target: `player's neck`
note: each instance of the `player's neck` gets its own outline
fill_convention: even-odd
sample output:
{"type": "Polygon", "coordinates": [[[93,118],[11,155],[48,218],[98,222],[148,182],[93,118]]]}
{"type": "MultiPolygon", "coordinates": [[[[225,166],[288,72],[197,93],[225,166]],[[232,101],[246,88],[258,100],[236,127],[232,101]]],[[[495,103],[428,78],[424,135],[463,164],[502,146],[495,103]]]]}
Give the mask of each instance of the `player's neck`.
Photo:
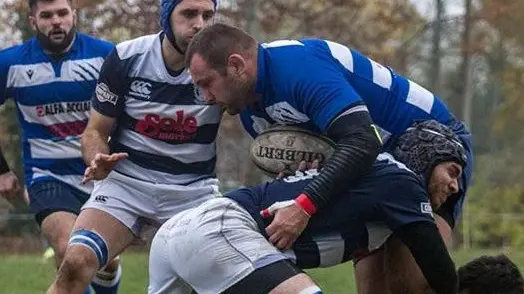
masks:
{"type": "Polygon", "coordinates": [[[185,59],[184,61],[185,56],[179,53],[172,45],[167,38],[163,38],[162,43],[162,55],[165,65],[169,70],[174,71],[178,71],[184,68],[185,64],[184,65],[185,59]]]}

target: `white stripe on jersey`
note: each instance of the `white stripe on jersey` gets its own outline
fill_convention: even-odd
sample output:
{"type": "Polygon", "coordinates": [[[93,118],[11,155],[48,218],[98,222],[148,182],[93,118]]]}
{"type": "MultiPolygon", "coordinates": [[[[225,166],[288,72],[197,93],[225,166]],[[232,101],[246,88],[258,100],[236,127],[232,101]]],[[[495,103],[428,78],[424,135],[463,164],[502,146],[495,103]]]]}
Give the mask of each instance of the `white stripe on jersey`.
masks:
{"type": "Polygon", "coordinates": [[[85,193],[90,194],[94,187],[93,180],[85,184],[81,184],[83,176],[81,175],[58,175],[53,173],[48,170],[42,170],[35,167],[32,168],[33,174],[32,180],[42,177],[52,177],[60,181],[68,184],[72,186],[85,193]]]}
{"type": "Polygon", "coordinates": [[[381,152],[377,157],[377,161],[386,161],[390,164],[394,164],[395,165],[400,169],[401,169],[414,173],[414,172],[409,169],[405,164],[401,162],[396,160],[391,154],[386,152],[381,152]]]}
{"type": "Polygon", "coordinates": [[[31,157],[37,159],[55,159],[78,158],[82,158],[81,151],[80,142],[78,138],[74,137],[67,140],[56,141],[44,139],[27,139],[30,147],[31,157]]]}
{"type": "Polygon", "coordinates": [[[372,67],[373,75],[373,82],[378,85],[389,90],[391,88],[392,84],[392,76],[390,70],[385,67],[381,65],[373,60],[368,58],[371,63],[372,67]]]}
{"type": "Polygon", "coordinates": [[[47,126],[59,123],[63,123],[86,120],[89,115],[89,110],[76,112],[77,107],[86,108],[87,103],[91,104],[88,100],[84,102],[60,102],[44,105],[32,106],[28,106],[17,103],[19,109],[22,114],[25,121],[29,123],[35,123],[47,126]],[[46,107],[50,108],[52,114],[46,114],[46,107]]]}
{"type": "Polygon", "coordinates": [[[319,252],[320,256],[320,267],[326,267],[342,263],[344,256],[345,243],[340,234],[334,234],[332,235],[324,235],[318,238],[314,237],[314,239],[318,247],[319,252]]]}
{"type": "Polygon", "coordinates": [[[379,222],[366,222],[366,227],[368,234],[368,250],[372,251],[377,249],[384,245],[388,238],[392,235],[392,231],[383,223],[379,222]]]}
{"type": "Polygon", "coordinates": [[[330,41],[326,41],[327,44],[331,52],[332,56],[338,60],[348,71],[353,72],[354,70],[353,57],[351,51],[348,47],[341,45],[341,44],[330,41]]]}
{"type": "Polygon", "coordinates": [[[417,107],[430,114],[435,100],[434,95],[426,89],[414,82],[408,79],[409,85],[409,90],[407,98],[407,102],[417,107]]]}
{"type": "Polygon", "coordinates": [[[194,182],[204,178],[209,178],[210,175],[181,174],[177,175],[162,172],[142,167],[132,162],[128,159],[125,159],[118,162],[114,169],[116,171],[124,174],[130,177],[141,180],[153,183],[161,184],[176,185],[185,185],[190,182],[194,182]]]}
{"type": "Polygon", "coordinates": [[[42,63],[22,65],[12,65],[9,69],[6,86],[9,88],[13,87],[18,88],[36,86],[48,84],[56,82],[69,82],[76,81],[97,80],[99,76],[99,71],[104,59],[100,57],[86,59],[72,60],[63,62],[61,70],[61,76],[57,77],[51,63],[42,63]]]}
{"type": "Polygon", "coordinates": [[[130,58],[136,55],[141,55],[139,62],[134,62],[132,67],[128,73],[129,77],[132,77],[151,80],[156,82],[174,84],[191,84],[191,77],[187,68],[182,73],[175,77],[168,73],[163,60],[161,49],[160,34],[153,34],[122,42],[116,46],[119,58],[122,60],[130,58]]]}
{"type": "Polygon", "coordinates": [[[198,126],[205,124],[216,124],[220,122],[222,109],[218,106],[202,105],[172,105],[161,103],[140,100],[130,97],[126,97],[126,111],[128,115],[136,119],[141,119],[148,114],[157,114],[161,116],[170,117],[176,119],[176,111],[184,111],[184,116],[194,116],[199,118],[198,126]]]}
{"type": "Polygon", "coordinates": [[[129,130],[122,130],[118,139],[119,142],[138,151],[140,151],[161,156],[167,156],[185,163],[190,163],[210,160],[216,155],[215,150],[215,141],[210,144],[197,144],[191,143],[174,145],[150,138],[129,130]]]}

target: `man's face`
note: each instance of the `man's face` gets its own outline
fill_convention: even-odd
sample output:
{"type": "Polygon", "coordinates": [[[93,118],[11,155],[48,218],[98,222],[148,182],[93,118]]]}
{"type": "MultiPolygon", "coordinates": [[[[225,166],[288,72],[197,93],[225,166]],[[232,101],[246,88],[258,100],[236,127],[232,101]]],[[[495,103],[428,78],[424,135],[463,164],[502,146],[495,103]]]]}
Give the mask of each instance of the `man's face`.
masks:
{"type": "Polygon", "coordinates": [[[74,37],[76,21],[76,13],[71,7],[67,0],[55,0],[51,2],[38,2],[34,8],[33,14],[29,17],[31,26],[36,33],[39,41],[44,49],[54,53],[60,53],[69,47],[74,37]]]}
{"type": "Polygon", "coordinates": [[[428,190],[430,195],[430,199],[432,206],[434,210],[438,209],[447,199],[451,195],[459,191],[459,186],[458,182],[462,173],[462,166],[455,162],[450,161],[446,161],[439,164],[435,166],[431,175],[428,186],[428,190]]]}
{"type": "Polygon", "coordinates": [[[215,15],[214,4],[211,0],[184,0],[178,4],[173,11],[170,18],[171,26],[178,46],[185,51],[194,35],[197,33],[203,28],[211,24],[215,15]]]}
{"type": "Polygon", "coordinates": [[[253,84],[245,74],[237,74],[239,71],[237,67],[232,65],[227,65],[226,69],[222,72],[210,68],[209,66],[199,54],[195,54],[192,58],[189,69],[192,76],[193,82],[200,90],[208,104],[217,104],[225,108],[230,115],[236,115],[249,104],[249,97],[253,96],[253,84]]]}

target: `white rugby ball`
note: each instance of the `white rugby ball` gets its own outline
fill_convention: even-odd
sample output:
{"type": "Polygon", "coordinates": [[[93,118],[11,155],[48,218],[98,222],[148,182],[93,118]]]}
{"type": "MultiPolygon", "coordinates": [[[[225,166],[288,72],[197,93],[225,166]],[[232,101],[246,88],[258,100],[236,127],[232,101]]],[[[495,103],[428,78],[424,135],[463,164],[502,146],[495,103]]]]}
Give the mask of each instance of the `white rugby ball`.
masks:
{"type": "Polygon", "coordinates": [[[333,141],[323,135],[312,132],[305,129],[293,126],[276,126],[266,130],[257,136],[251,144],[250,153],[252,159],[256,166],[268,174],[273,176],[285,170],[295,171],[302,160],[309,162],[313,162],[317,158],[321,164],[334,152],[336,145],[333,141]]]}

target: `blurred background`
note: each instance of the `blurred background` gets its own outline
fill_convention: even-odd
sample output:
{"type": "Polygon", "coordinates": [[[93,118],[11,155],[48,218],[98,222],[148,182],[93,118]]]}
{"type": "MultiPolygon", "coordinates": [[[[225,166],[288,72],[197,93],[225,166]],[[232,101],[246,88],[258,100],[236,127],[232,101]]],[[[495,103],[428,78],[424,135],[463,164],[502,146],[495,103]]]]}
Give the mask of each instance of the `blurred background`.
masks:
{"type": "MultiPolygon", "coordinates": [[[[473,134],[476,163],[473,180],[462,217],[455,232],[454,249],[488,250],[492,249],[516,252],[524,251],[524,87],[524,1],[520,0],[258,0],[221,0],[218,20],[241,26],[262,41],[311,37],[319,37],[339,42],[359,50],[377,61],[390,66],[431,90],[444,99],[456,116],[468,125],[473,134]]],[[[79,26],[82,31],[99,36],[116,43],[142,35],[158,32],[158,0],[78,0],[79,26]]],[[[219,154],[218,173],[224,190],[260,182],[265,176],[247,159],[250,140],[237,122],[237,118],[225,115],[218,140],[219,154]]],[[[42,253],[42,244],[37,227],[24,202],[8,203],[0,199],[0,253],[42,253]]],[[[3,0],[0,6],[0,50],[32,37],[27,21],[27,0],[3,0]]],[[[13,102],[9,102],[0,108],[0,144],[11,166],[21,179],[21,161],[18,124],[13,102]]]]}

